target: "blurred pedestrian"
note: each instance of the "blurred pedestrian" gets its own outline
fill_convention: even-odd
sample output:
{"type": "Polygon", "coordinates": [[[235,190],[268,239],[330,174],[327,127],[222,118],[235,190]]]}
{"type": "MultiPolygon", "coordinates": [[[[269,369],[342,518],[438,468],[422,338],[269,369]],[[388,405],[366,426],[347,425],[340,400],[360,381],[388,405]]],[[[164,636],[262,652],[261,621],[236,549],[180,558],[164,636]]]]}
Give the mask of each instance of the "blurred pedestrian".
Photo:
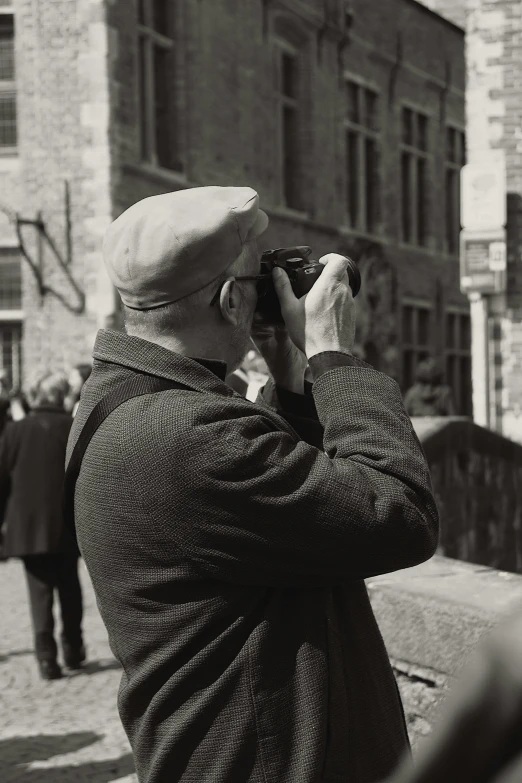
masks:
{"type": "Polygon", "coordinates": [[[15,421],[19,421],[25,417],[30,411],[30,407],[26,396],[21,390],[17,390],[12,392],[9,398],[10,408],[9,410],[10,420],[15,421]]]}
{"type": "Polygon", "coordinates": [[[11,419],[10,404],[11,381],[9,374],[6,369],[0,369],[0,435],[1,435],[7,423],[11,419]]]}
{"type": "Polygon", "coordinates": [[[69,392],[65,399],[65,409],[74,417],[77,411],[82,390],[85,383],[88,379],[92,371],[92,365],[89,363],[81,363],[72,368],[68,378],[69,392]]]}
{"type": "Polygon", "coordinates": [[[419,363],[415,376],[416,382],[406,393],[404,403],[406,411],[410,417],[426,417],[455,416],[456,412],[451,388],[443,383],[443,372],[439,362],[435,359],[430,357],[419,363]]]}
{"type": "Polygon", "coordinates": [[[414,767],[408,759],[387,783],[521,783],[522,773],[522,612],[506,619],[480,645],[467,662],[462,675],[453,687],[440,720],[433,734],[425,744],[414,767]]]}
{"type": "Polygon", "coordinates": [[[34,634],[35,651],[42,679],[57,679],[63,674],[57,660],[57,646],[54,636],[53,604],[54,590],[58,592],[62,622],[62,649],[65,665],[72,669],[79,668],[85,658],[82,636],[82,596],[78,573],[78,548],[63,524],[62,501],[66,447],[72,419],[63,406],[68,387],[66,377],[58,374],[47,374],[35,384],[30,393],[31,413],[19,421],[8,423],[0,441],[0,526],[5,528],[4,546],[6,557],[20,557],[25,565],[34,634]]]}

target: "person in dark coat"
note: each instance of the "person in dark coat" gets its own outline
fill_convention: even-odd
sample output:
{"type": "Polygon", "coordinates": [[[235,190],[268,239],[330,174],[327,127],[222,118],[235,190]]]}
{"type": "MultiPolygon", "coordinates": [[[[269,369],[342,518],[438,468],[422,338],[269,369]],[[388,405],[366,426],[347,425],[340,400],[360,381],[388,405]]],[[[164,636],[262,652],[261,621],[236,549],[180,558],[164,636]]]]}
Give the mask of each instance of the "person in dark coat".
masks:
{"type": "Polygon", "coordinates": [[[72,417],[64,411],[63,403],[68,381],[61,375],[47,374],[30,391],[31,412],[19,421],[8,423],[0,441],[0,523],[4,532],[4,551],[6,556],[21,558],[24,563],[27,580],[34,636],[35,653],[43,679],[57,679],[63,674],[57,660],[57,646],[54,636],[53,606],[54,592],[57,591],[61,609],[62,629],[61,639],[64,662],[68,668],[79,668],[85,658],[82,635],[82,595],[78,572],[78,550],[63,524],[62,500],[66,445],[72,423],[72,417]]]}
{"type": "Polygon", "coordinates": [[[452,416],[456,414],[451,388],[443,383],[443,372],[439,362],[433,358],[428,358],[418,364],[415,378],[416,382],[406,393],[404,401],[405,409],[410,417],[429,417],[452,416]]]}
{"type": "Polygon", "coordinates": [[[92,365],[89,363],[80,363],[72,368],[68,378],[69,390],[64,402],[64,406],[66,411],[70,412],[73,418],[76,414],[79,404],[82,389],[85,383],[88,379],[92,370],[92,365]]]}
{"type": "Polygon", "coordinates": [[[426,460],[394,380],[354,358],[355,306],[347,275],[347,260],[334,253],[320,259],[325,268],[306,299],[296,300],[284,271],[276,283],[287,328],[254,337],[272,376],[255,403],[243,398],[224,382],[249,350],[261,262],[257,239],[269,223],[251,188],[203,187],[152,197],[131,206],[108,230],[104,245],[105,264],[125,306],[126,333],[102,329],[95,340],[93,373],[85,385],[68,444],[68,462],[93,408],[123,383],[182,383],[183,389],[168,388],[125,401],[105,418],[90,441],[78,474],[72,518],[113,651],[123,670],[117,706],[132,747],[139,783],[261,783],[377,783],[390,775],[409,748],[404,715],[394,675],[365,587],[364,578],[415,565],[434,555],[438,539],[438,513],[426,460]],[[310,364],[314,385],[304,383],[306,364],[310,364]]]}

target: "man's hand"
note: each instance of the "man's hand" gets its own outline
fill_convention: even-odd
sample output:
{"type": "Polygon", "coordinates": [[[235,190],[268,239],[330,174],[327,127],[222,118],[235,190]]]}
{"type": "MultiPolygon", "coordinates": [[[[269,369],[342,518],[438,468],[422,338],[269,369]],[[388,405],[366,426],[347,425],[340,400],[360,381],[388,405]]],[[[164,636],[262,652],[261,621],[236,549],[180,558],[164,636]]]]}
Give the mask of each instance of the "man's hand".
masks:
{"type": "Polygon", "coordinates": [[[273,271],[274,284],[280,301],[282,314],[291,340],[308,358],[318,353],[326,351],[352,352],[355,340],[355,304],[349,282],[347,271],[347,259],[337,254],[333,253],[320,258],[320,262],[326,267],[307,295],[298,299],[294,295],[289,278],[285,271],[276,267],[273,271]]]}
{"type": "Polygon", "coordinates": [[[290,338],[285,326],[270,326],[254,323],[252,330],[252,340],[264,359],[276,384],[292,392],[302,394],[304,393],[304,376],[307,365],[306,357],[295,345],[290,338]]]}

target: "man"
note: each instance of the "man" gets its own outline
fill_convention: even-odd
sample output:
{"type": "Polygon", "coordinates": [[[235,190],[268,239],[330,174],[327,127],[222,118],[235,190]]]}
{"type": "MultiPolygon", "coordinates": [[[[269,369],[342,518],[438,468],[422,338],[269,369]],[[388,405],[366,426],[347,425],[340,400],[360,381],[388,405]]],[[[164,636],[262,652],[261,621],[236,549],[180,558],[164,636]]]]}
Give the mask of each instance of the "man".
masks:
{"type": "Polygon", "coordinates": [[[456,415],[451,388],[443,383],[443,371],[439,361],[430,357],[421,362],[418,366],[415,376],[416,383],[407,391],[404,400],[405,409],[410,417],[422,416],[452,416],[456,415]]]}
{"type": "Polygon", "coordinates": [[[113,651],[123,668],[118,708],[132,747],[140,783],[322,783],[336,781],[366,783],[381,780],[393,770],[408,747],[404,717],[393,673],[367,597],[363,578],[417,564],[434,554],[438,536],[438,516],[426,462],[394,381],[350,356],[355,330],[355,307],[343,257],[332,254],[321,259],[326,268],[307,297],[296,300],[285,272],[273,275],[288,330],[258,329],[257,344],[274,378],[256,404],[240,397],[223,381],[240,363],[248,349],[257,299],[255,279],[261,268],[257,239],[269,225],[253,189],[206,187],[152,197],[132,206],[110,226],[104,244],[105,264],[125,306],[126,334],[101,331],[95,344],[93,372],[84,389],[68,448],[69,456],[88,417],[100,400],[137,372],[182,383],[186,388],[145,395],[123,403],[106,418],[87,447],[76,487],[75,518],[80,548],[91,576],[113,651]],[[312,395],[303,378],[309,362],[314,382],[312,395]]]}
{"type": "Polygon", "coordinates": [[[67,388],[66,377],[58,373],[45,373],[30,390],[31,412],[20,420],[8,423],[0,440],[0,531],[5,524],[5,556],[23,559],[27,579],[36,657],[40,675],[45,681],[62,678],[62,670],[57,660],[58,650],[54,632],[53,605],[56,591],[59,600],[62,623],[61,643],[64,663],[68,669],[81,669],[85,656],[82,629],[82,593],[78,573],[78,551],[64,525],[62,501],[66,447],[72,423],[71,416],[65,412],[63,403],[67,388]]]}

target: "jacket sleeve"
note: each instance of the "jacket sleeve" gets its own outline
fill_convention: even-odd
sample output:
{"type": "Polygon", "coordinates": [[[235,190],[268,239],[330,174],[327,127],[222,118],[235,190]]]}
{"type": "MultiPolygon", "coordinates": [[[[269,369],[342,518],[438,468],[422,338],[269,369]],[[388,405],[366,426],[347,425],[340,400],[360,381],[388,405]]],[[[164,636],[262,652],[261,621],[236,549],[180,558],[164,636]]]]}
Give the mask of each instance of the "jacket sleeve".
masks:
{"type": "Polygon", "coordinates": [[[276,411],[295,431],[303,441],[322,450],[324,430],[318,418],[312,391],[312,384],[305,381],[305,394],[298,394],[287,390],[275,384],[271,378],[259,392],[255,403],[261,407],[269,407],[276,411]]]}
{"type": "MultiPolygon", "coordinates": [[[[246,402],[232,411],[223,403],[221,416],[216,413],[173,437],[159,439],[155,464],[162,477],[146,475],[146,463],[136,464],[135,481],[137,487],[154,482],[154,507],[148,509],[169,540],[209,576],[234,583],[299,587],[361,579],[418,564],[434,554],[438,539],[438,513],[432,491],[428,467],[420,443],[403,408],[399,387],[390,377],[376,371],[354,367],[340,367],[321,374],[312,389],[319,418],[324,428],[324,452],[302,441],[280,418],[246,402]]],[[[139,453],[138,443],[132,453],[139,453]]]]}
{"type": "MultiPolygon", "coordinates": [[[[313,396],[313,384],[308,381],[304,381],[304,394],[299,394],[289,391],[275,383],[270,377],[268,381],[260,391],[256,401],[259,405],[271,407],[278,412],[305,442],[323,450],[323,428],[319,420],[313,396]]],[[[326,371],[342,366],[357,366],[372,369],[367,363],[349,354],[331,351],[326,351],[313,356],[310,360],[310,368],[312,376],[315,380],[326,371]]]]}

